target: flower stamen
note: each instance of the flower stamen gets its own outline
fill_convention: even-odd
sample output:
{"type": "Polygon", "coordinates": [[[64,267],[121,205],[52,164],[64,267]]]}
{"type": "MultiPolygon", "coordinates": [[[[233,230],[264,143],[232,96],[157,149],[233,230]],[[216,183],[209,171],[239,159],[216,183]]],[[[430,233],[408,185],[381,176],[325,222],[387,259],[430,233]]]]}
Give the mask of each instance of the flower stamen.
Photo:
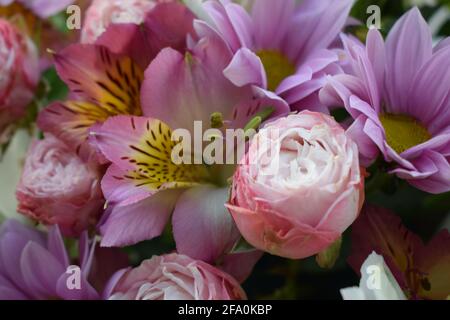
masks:
{"type": "Polygon", "coordinates": [[[285,55],[280,52],[276,50],[260,50],[257,54],[261,60],[267,74],[268,90],[275,91],[281,82],[286,78],[294,74],[295,72],[295,66],[285,55]]]}
{"type": "Polygon", "coordinates": [[[426,128],[413,117],[405,115],[384,114],[379,117],[385,131],[387,143],[399,154],[413,147],[421,144],[431,139],[432,137],[426,128]]]}

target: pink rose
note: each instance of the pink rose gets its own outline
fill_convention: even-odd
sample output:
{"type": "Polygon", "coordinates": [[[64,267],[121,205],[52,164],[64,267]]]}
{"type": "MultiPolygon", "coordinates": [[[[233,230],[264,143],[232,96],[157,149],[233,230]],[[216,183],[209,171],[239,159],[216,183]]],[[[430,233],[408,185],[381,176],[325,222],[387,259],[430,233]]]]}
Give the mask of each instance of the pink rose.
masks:
{"type": "Polygon", "coordinates": [[[43,140],[34,141],[29,150],[16,194],[19,203],[17,211],[44,224],[58,224],[65,235],[70,236],[76,236],[91,226],[95,225],[99,215],[102,211],[104,201],[100,190],[99,175],[97,168],[85,163],[64,144],[53,136],[49,135],[43,140]]]}
{"type": "Polygon", "coordinates": [[[358,215],[364,200],[363,180],[358,160],[358,150],[356,144],[348,138],[344,130],[332,117],[319,113],[306,111],[279,119],[267,125],[252,139],[249,150],[235,173],[231,197],[227,206],[244,238],[255,247],[273,254],[294,259],[304,258],[316,254],[325,249],[339,238],[342,233],[354,222],[358,215]]]}
{"type": "Polygon", "coordinates": [[[177,254],[167,254],[169,255],[157,256],[145,261],[137,268],[119,272],[111,279],[106,295],[113,300],[241,300],[246,299],[246,295],[236,280],[229,275],[218,269],[202,261],[194,260],[186,256],[177,254]]]}
{"type": "Polygon", "coordinates": [[[81,39],[81,43],[94,43],[99,36],[105,31],[110,24],[123,23],[131,23],[138,24],[142,23],[147,13],[155,6],[156,2],[168,2],[169,0],[107,0],[94,0],[86,12],[86,16],[82,30],[81,39]]]}
{"type": "Polygon", "coordinates": [[[39,78],[38,53],[33,43],[13,25],[4,19],[0,19],[0,143],[5,142],[6,138],[5,133],[12,123],[24,115],[26,107],[32,100],[39,78]]]}

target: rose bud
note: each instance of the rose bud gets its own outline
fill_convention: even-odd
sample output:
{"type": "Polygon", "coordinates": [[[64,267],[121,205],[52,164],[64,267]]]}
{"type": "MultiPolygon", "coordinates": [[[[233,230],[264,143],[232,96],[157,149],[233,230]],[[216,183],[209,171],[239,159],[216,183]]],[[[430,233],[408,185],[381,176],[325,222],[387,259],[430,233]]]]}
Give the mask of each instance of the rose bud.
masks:
{"type": "Polygon", "coordinates": [[[7,139],[6,132],[9,131],[11,125],[25,114],[26,107],[32,100],[39,78],[38,54],[36,48],[29,38],[13,25],[6,20],[0,18],[0,143],[4,143],[7,139]]]}
{"type": "Polygon", "coordinates": [[[192,259],[184,255],[174,254],[159,256],[155,256],[151,259],[145,261],[137,268],[119,271],[111,279],[104,294],[111,300],[241,300],[246,299],[246,295],[236,280],[229,275],[218,269],[202,261],[192,259]]]}
{"type": "Polygon", "coordinates": [[[42,140],[34,141],[29,149],[21,178],[18,185],[16,194],[18,201],[18,211],[23,214],[44,224],[51,225],[57,224],[65,236],[77,236],[83,231],[96,224],[98,218],[101,213],[104,202],[100,188],[99,173],[96,167],[84,162],[64,144],[53,136],[49,135],[42,140]]]}
{"type": "Polygon", "coordinates": [[[319,113],[306,111],[270,122],[252,139],[247,153],[238,167],[233,179],[233,185],[230,200],[227,206],[244,238],[255,247],[275,255],[295,259],[309,257],[322,251],[334,243],[358,216],[364,200],[364,181],[359,164],[357,146],[346,134],[344,130],[332,117],[319,113]]]}

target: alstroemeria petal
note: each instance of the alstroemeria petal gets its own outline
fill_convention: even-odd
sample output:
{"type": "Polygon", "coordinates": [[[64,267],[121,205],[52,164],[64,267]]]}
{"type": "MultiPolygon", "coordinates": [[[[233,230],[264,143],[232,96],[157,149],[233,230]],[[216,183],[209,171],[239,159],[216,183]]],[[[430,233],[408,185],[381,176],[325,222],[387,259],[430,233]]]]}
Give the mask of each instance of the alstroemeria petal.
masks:
{"type": "Polygon", "coordinates": [[[410,280],[406,275],[415,267],[414,251],[421,248],[422,244],[419,238],[404,227],[399,217],[384,209],[372,207],[365,207],[360,217],[352,226],[352,254],[347,261],[358,274],[362,265],[367,256],[374,251],[383,256],[389,268],[402,288],[407,290],[410,285],[410,280]]]}
{"type": "Polygon", "coordinates": [[[142,241],[151,239],[161,234],[174,208],[176,201],[182,190],[166,190],[157,193],[139,202],[126,206],[118,206],[114,207],[110,215],[103,225],[99,226],[103,236],[101,245],[105,247],[122,246],[132,245],[142,241]]]}
{"type": "Polygon", "coordinates": [[[88,141],[89,128],[96,124],[104,121],[109,117],[118,114],[116,110],[106,105],[97,105],[89,102],[77,101],[67,101],[62,103],[58,102],[54,103],[44,109],[39,115],[38,120],[38,124],[41,130],[52,134],[65,142],[68,146],[72,146],[76,153],[84,159],[88,158],[93,151],[88,141]]]}
{"type": "Polygon", "coordinates": [[[228,196],[228,189],[224,188],[220,189],[212,186],[202,186],[185,191],[178,201],[173,216],[173,230],[178,252],[199,260],[203,260],[210,263],[214,263],[219,258],[230,251],[238,240],[240,235],[235,225],[231,216],[225,206],[228,196]]]}
{"type": "Polygon", "coordinates": [[[149,189],[147,185],[137,186],[134,180],[128,179],[123,178],[123,175],[127,172],[125,172],[116,165],[112,164],[107,170],[107,171],[101,182],[102,188],[103,193],[109,204],[115,205],[116,204],[127,205],[135,203],[149,196],[154,192],[149,189]]]}
{"type": "Polygon", "coordinates": [[[115,114],[126,114],[141,115],[140,102],[140,88],[143,78],[143,71],[128,57],[121,57],[110,52],[107,48],[101,46],[76,44],[68,47],[55,55],[55,64],[59,75],[66,83],[75,95],[115,114]]]}
{"type": "Polygon", "coordinates": [[[187,129],[193,133],[194,121],[201,121],[204,129],[209,127],[211,114],[220,112],[225,120],[230,119],[234,106],[244,100],[250,100],[252,96],[251,87],[239,88],[235,86],[223,75],[223,71],[232,59],[231,53],[224,43],[216,38],[203,38],[190,53],[185,56],[170,48],[162,50],[145,72],[145,80],[143,84],[141,98],[144,114],[161,120],[168,124],[172,129],[187,129]]]}
{"type": "Polygon", "coordinates": [[[149,190],[153,191],[171,188],[181,188],[194,185],[205,180],[208,175],[205,167],[200,165],[174,164],[172,157],[172,150],[178,144],[172,138],[172,130],[164,123],[155,119],[142,117],[118,116],[110,119],[97,131],[93,131],[100,149],[106,157],[122,170],[122,174],[114,178],[120,181],[124,179],[132,181],[137,188],[147,186],[149,190]]]}
{"type": "Polygon", "coordinates": [[[255,249],[243,252],[234,252],[229,254],[224,257],[224,261],[220,266],[220,268],[232,276],[242,284],[250,275],[255,265],[263,255],[262,251],[255,249]]]}
{"type": "Polygon", "coordinates": [[[443,230],[431,240],[424,249],[417,252],[417,267],[424,276],[420,283],[418,294],[421,298],[428,299],[445,300],[449,296],[450,290],[450,281],[449,277],[450,263],[450,235],[448,230],[443,230]]]}

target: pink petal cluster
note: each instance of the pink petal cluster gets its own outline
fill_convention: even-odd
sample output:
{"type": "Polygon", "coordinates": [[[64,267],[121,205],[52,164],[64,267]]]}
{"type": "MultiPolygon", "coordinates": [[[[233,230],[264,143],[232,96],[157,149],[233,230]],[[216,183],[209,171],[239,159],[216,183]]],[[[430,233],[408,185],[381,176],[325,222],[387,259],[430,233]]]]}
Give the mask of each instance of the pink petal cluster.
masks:
{"type": "Polygon", "coordinates": [[[358,215],[364,199],[364,181],[359,165],[357,146],[346,134],[343,128],[332,118],[320,113],[305,111],[275,121],[267,125],[253,138],[248,151],[234,175],[232,194],[228,207],[239,229],[246,240],[255,247],[273,254],[294,259],[304,258],[316,254],[325,249],[340,237],[343,232],[354,222],[358,215]]]}
{"type": "Polygon", "coordinates": [[[96,223],[104,202],[100,188],[99,175],[98,169],[84,162],[64,144],[49,134],[45,139],[36,141],[31,146],[28,153],[20,182],[17,188],[18,211],[45,224],[58,224],[65,236],[76,236],[96,223]]]}
{"type": "Polygon", "coordinates": [[[109,291],[105,292],[111,300],[241,300],[246,299],[246,295],[236,280],[224,272],[219,270],[204,262],[195,260],[183,255],[175,254],[167,254],[169,255],[156,256],[149,260],[144,261],[140,266],[134,269],[120,271],[112,278],[109,291]]]}
{"type": "Polygon", "coordinates": [[[94,43],[97,39],[107,28],[110,24],[127,23],[142,24],[147,13],[155,6],[156,2],[169,2],[172,0],[94,0],[86,12],[84,23],[81,35],[81,43],[94,43]]]}
{"type": "Polygon", "coordinates": [[[39,79],[38,54],[34,44],[22,33],[13,25],[6,20],[0,19],[0,144],[6,140],[6,131],[10,124],[24,115],[26,107],[31,101],[39,79]]]}

